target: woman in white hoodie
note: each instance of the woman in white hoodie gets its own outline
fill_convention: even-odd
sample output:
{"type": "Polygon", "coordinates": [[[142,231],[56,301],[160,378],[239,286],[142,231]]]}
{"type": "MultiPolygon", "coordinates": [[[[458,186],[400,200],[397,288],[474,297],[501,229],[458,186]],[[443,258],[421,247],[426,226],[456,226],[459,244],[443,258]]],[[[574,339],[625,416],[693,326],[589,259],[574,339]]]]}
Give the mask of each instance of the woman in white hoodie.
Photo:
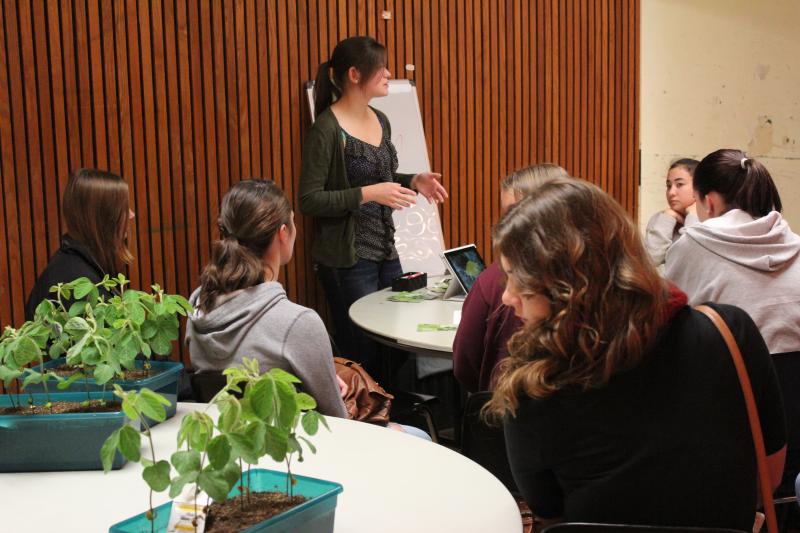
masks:
{"type": "Polygon", "coordinates": [[[666,197],[668,208],[658,212],[651,217],[646,228],[644,243],[647,250],[657,268],[662,271],[667,252],[672,245],[679,237],[681,228],[697,223],[694,207],[693,174],[699,161],[689,158],[682,158],[675,161],[670,165],[666,179],[666,197]]]}
{"type": "Polygon", "coordinates": [[[767,169],[759,161],[747,157],[741,150],[721,149],[706,156],[695,169],[693,183],[699,224],[686,228],[684,235],[673,244],[666,255],[666,277],[686,292],[692,305],[707,302],[730,304],[745,309],[759,328],[773,358],[783,393],[787,417],[788,449],[784,478],[785,483],[792,482],[800,469],[800,258],[800,236],[794,233],[781,215],[782,205],[778,191],[767,169]]]}

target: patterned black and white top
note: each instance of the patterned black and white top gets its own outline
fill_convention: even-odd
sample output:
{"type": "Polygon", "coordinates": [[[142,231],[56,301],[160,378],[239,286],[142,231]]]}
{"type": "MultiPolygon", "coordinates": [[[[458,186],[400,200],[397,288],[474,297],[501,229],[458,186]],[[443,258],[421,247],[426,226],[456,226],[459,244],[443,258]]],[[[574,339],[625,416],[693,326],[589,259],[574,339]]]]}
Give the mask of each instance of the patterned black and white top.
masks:
{"type": "MultiPolygon", "coordinates": [[[[384,182],[393,182],[398,165],[397,152],[389,137],[386,125],[379,116],[383,132],[380,145],[376,146],[352,136],[342,129],[342,134],[345,148],[344,153],[348,180],[352,187],[361,187],[384,182]]],[[[395,228],[390,207],[373,202],[366,202],[361,205],[355,217],[355,247],[357,257],[374,261],[392,260],[398,257],[394,242],[395,228]]]]}

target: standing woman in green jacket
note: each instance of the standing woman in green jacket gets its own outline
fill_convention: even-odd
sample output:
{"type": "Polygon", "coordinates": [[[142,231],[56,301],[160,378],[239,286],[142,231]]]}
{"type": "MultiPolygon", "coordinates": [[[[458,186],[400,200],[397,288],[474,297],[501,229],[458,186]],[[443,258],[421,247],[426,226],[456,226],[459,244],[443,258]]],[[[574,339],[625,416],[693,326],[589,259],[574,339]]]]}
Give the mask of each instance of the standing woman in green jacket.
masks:
{"type": "Polygon", "coordinates": [[[394,242],[395,229],[391,212],[409,207],[415,203],[416,194],[421,193],[432,203],[442,202],[448,196],[440,181],[440,174],[425,172],[414,175],[397,173],[398,162],[396,150],[391,141],[391,128],[386,115],[368,105],[371,99],[388,95],[390,73],[386,66],[386,48],[371,38],[360,36],[345,39],[337,44],[330,59],[319,66],[314,91],[316,119],[304,143],[300,187],[300,212],[315,218],[315,232],[312,245],[312,257],[331,308],[335,331],[334,338],[340,350],[346,355],[360,362],[374,375],[378,375],[381,366],[376,359],[374,346],[348,318],[349,306],[361,297],[390,285],[393,278],[401,274],[402,270],[394,242]]]}

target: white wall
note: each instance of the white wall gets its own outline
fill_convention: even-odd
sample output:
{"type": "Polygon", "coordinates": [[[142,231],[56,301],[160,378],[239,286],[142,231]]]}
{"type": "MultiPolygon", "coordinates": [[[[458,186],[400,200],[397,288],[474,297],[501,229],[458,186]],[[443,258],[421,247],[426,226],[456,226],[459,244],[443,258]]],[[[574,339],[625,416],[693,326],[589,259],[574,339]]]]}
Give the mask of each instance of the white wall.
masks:
{"type": "Polygon", "coordinates": [[[762,161],[775,179],[784,205],[784,213],[795,232],[800,232],[800,83],[800,0],[641,0],[641,155],[640,222],[643,226],[654,212],[665,208],[664,180],[670,160],[686,156],[700,158],[717,148],[737,148],[762,161]]]}

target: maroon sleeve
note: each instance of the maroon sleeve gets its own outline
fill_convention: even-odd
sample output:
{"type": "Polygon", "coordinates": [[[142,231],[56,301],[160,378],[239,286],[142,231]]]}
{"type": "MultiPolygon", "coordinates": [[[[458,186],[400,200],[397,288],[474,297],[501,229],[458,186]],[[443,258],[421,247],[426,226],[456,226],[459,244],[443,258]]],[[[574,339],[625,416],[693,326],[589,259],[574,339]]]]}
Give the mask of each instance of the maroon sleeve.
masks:
{"type": "Polygon", "coordinates": [[[467,392],[475,392],[479,390],[480,373],[484,356],[484,341],[488,316],[491,312],[491,304],[486,300],[485,293],[487,279],[492,277],[483,272],[478,278],[464,301],[460,323],[453,343],[453,357],[454,375],[467,392]]]}

